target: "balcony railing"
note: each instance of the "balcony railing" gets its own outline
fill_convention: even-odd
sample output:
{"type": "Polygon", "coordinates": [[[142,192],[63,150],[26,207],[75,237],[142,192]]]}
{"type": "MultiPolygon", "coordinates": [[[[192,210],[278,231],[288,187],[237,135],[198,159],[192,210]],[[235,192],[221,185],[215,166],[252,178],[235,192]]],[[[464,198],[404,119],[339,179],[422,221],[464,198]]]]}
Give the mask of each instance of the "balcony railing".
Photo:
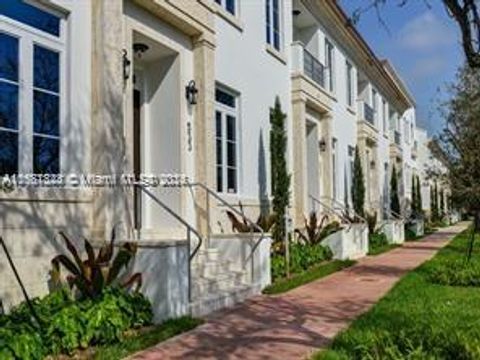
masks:
{"type": "Polygon", "coordinates": [[[401,136],[400,132],[395,130],[394,133],[394,140],[396,145],[400,146],[401,144],[401,136]]]}
{"type": "Polygon", "coordinates": [[[364,104],[364,119],[372,125],[376,125],[374,123],[374,110],[369,104],[365,103],[364,104]]]}
{"type": "Polygon", "coordinates": [[[319,60],[314,57],[308,50],[304,49],[304,72],[306,76],[307,76],[322,87],[325,87],[325,83],[324,68],[323,64],[321,64],[319,60]]]}
{"type": "Polygon", "coordinates": [[[323,88],[325,87],[325,67],[315,56],[305,49],[304,45],[299,41],[295,41],[292,45],[292,67],[294,71],[302,72],[306,76],[323,88]]]}

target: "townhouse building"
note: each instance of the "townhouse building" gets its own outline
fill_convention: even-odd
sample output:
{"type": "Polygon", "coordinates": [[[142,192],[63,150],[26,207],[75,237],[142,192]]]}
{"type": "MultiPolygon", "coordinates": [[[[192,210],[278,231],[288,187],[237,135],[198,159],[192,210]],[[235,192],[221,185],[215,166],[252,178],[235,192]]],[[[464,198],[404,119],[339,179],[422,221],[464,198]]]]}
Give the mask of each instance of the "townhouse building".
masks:
{"type": "MultiPolygon", "coordinates": [[[[83,236],[101,242],[115,226],[118,241],[137,241],[140,248],[134,267],[147,275],[143,290],[153,301],[157,320],[187,313],[203,314],[260,292],[270,281],[270,239],[264,234],[235,234],[224,211],[239,212],[241,203],[245,215],[254,221],[270,200],[270,109],[278,97],[286,116],[288,166],[292,176],[290,213],[295,227],[303,227],[303,217],[320,203],[345,208],[351,201],[352,164],[356,145],[360,150],[367,190],[366,207],[388,217],[389,181],[394,164],[400,174],[403,199],[409,199],[411,175],[415,170],[424,136],[415,137],[415,102],[389,62],[379,60],[350,22],[336,1],[294,0],[82,0],[12,0],[0,6],[0,175],[48,174],[65,176],[63,186],[16,186],[0,191],[0,231],[30,296],[47,293],[50,259],[65,248],[56,234],[62,229],[73,235],[80,247],[83,236]],[[111,175],[158,175],[168,186],[87,186],[78,179],[84,174],[111,175]]],[[[0,300],[7,309],[22,300],[21,292],[4,257],[0,257],[0,300]]]]}

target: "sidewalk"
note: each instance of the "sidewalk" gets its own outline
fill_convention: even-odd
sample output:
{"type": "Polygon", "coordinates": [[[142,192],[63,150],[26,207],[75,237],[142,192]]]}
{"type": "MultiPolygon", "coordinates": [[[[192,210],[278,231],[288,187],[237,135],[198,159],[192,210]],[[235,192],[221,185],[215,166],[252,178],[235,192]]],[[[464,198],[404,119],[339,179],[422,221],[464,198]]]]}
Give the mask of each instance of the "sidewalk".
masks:
{"type": "Polygon", "coordinates": [[[406,273],[430,258],[454,236],[466,227],[465,223],[443,229],[419,242],[408,242],[402,247],[377,256],[362,259],[354,266],[278,296],[259,296],[229,310],[217,312],[203,325],[187,333],[183,334],[142,352],[136,354],[131,358],[136,360],[149,359],[244,359],[248,360],[261,359],[305,359],[312,352],[326,346],[338,332],[344,329],[357,317],[366,311],[390,290],[395,283],[406,273]]]}

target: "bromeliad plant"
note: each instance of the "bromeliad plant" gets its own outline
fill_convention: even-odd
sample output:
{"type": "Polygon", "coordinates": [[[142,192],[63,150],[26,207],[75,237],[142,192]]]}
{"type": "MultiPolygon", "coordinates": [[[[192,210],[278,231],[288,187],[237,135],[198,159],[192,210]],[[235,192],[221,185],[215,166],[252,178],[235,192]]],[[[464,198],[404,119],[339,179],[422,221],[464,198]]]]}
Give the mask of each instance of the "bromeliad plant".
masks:
{"type": "Polygon", "coordinates": [[[96,298],[100,296],[107,287],[115,285],[128,289],[139,290],[142,284],[142,275],[138,273],[128,276],[123,273],[121,277],[122,270],[126,268],[136,253],[137,249],[137,243],[129,242],[123,243],[115,252],[115,229],[113,229],[110,241],[102,246],[96,254],[94,248],[88,240],[84,239],[85,252],[88,258],[82,260],[78,250],[68,236],[63,232],[58,233],[64,240],[71,257],[62,254],[58,255],[51,261],[52,267],[52,280],[55,285],[61,285],[61,280],[60,265],[63,265],[70,273],[66,278],[69,287],[78,290],[81,298],[96,298]]]}
{"type": "Polygon", "coordinates": [[[232,227],[232,231],[235,231],[239,233],[243,233],[258,232],[260,227],[264,232],[269,232],[274,224],[275,218],[273,214],[260,214],[255,224],[258,226],[255,226],[247,220],[247,218],[245,215],[242,203],[239,201],[239,208],[242,215],[240,220],[232,211],[226,210],[227,215],[231,223],[232,227]]]}
{"type": "Polygon", "coordinates": [[[328,215],[324,215],[320,220],[318,220],[316,212],[312,211],[308,218],[304,218],[305,225],[304,229],[295,229],[295,232],[298,236],[300,240],[307,244],[313,245],[320,244],[325,238],[334,233],[338,231],[342,228],[338,221],[334,221],[328,222],[328,215]]]}

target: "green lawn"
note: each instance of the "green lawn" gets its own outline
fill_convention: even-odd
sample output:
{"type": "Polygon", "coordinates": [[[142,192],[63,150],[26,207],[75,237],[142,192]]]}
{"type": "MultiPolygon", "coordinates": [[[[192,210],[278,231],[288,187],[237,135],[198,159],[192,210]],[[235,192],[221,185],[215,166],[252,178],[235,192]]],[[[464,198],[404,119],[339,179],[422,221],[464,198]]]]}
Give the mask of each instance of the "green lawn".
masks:
{"type": "Polygon", "coordinates": [[[101,360],[118,360],[138,351],[145,349],[183,332],[190,330],[202,323],[202,320],[196,319],[189,317],[183,317],[177,319],[169,320],[160,325],[154,327],[150,330],[130,337],[126,337],[121,343],[94,348],[94,355],[86,357],[101,360]]]}
{"type": "MultiPolygon", "coordinates": [[[[457,287],[434,284],[429,276],[434,269],[448,268],[448,263],[463,261],[467,242],[467,233],[461,233],[448,246],[440,251],[435,258],[408,274],[378,303],[368,312],[356,320],[349,329],[337,336],[329,350],[316,354],[313,359],[380,359],[384,360],[403,359],[480,359],[480,287],[457,287]]],[[[475,262],[480,262],[480,247],[477,243],[474,254],[475,262]]]]}
{"type": "Polygon", "coordinates": [[[354,264],[356,262],[349,260],[342,261],[340,260],[334,260],[311,268],[301,273],[293,275],[289,278],[285,278],[279,279],[263,290],[263,293],[268,294],[277,294],[285,292],[297,287],[328,275],[354,264]]]}

